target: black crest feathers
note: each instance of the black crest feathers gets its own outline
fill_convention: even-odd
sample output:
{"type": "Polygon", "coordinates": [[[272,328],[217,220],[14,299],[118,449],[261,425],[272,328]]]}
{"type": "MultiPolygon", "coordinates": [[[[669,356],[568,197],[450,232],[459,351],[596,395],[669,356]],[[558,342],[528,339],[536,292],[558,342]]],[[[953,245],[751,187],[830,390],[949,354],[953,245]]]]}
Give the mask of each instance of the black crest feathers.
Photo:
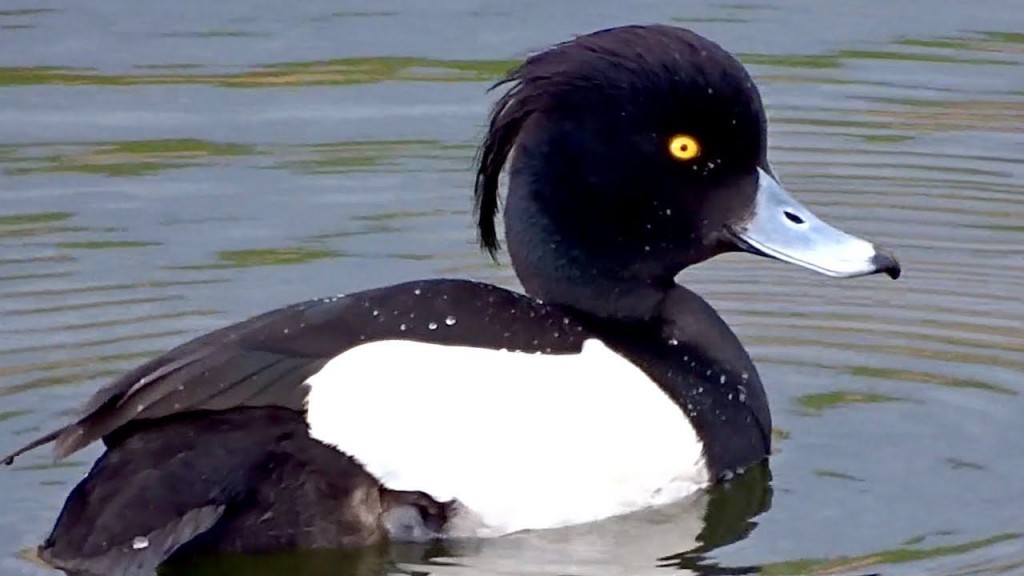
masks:
{"type": "Polygon", "coordinates": [[[487,134],[477,154],[475,188],[475,213],[480,247],[494,259],[501,246],[497,235],[496,220],[499,210],[498,184],[500,175],[509,158],[524,127],[536,115],[562,107],[575,107],[588,100],[604,97],[623,98],[639,83],[648,86],[683,73],[694,72],[688,61],[694,53],[728,55],[719,46],[689,30],[663,25],[637,25],[602,30],[581,36],[529,57],[493,86],[492,90],[511,84],[510,88],[498,99],[491,110],[487,134]]]}

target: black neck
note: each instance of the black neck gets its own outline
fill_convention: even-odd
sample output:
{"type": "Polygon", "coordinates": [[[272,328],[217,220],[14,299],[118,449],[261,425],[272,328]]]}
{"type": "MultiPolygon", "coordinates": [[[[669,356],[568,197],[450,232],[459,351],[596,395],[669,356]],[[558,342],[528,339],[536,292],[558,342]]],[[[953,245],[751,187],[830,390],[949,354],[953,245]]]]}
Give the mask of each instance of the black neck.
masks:
{"type": "Polygon", "coordinates": [[[623,223],[623,214],[605,210],[595,198],[608,193],[569,168],[545,141],[538,143],[527,137],[518,146],[511,166],[505,212],[505,228],[508,250],[518,277],[527,293],[548,303],[570,307],[597,317],[626,320],[647,320],[654,316],[667,293],[675,284],[673,278],[683,265],[667,264],[664,254],[644,251],[643,246],[649,244],[657,249],[660,245],[645,238],[623,223]]]}
{"type": "Polygon", "coordinates": [[[648,320],[655,316],[669,289],[676,284],[671,280],[656,282],[642,280],[632,275],[607,254],[594,253],[594,246],[581,247],[563,237],[544,211],[524,193],[509,193],[506,209],[506,234],[509,253],[517,275],[527,293],[547,303],[569,307],[597,317],[624,320],[648,320]]]}

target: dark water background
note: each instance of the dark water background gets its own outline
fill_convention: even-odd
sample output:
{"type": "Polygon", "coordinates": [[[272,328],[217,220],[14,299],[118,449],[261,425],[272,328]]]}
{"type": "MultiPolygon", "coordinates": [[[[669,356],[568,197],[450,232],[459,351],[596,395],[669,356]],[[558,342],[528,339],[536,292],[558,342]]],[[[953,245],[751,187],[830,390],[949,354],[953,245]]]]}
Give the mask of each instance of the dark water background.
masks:
{"type": "MultiPolygon", "coordinates": [[[[467,276],[515,286],[513,275],[475,252],[469,217],[470,163],[489,102],[486,86],[524,55],[577,33],[632,22],[669,22],[694,28],[740,55],[762,87],[772,124],[772,162],[790,189],[824,218],[897,249],[907,274],[899,283],[877,278],[840,281],[746,255],[724,257],[680,277],[714,304],[740,335],[761,369],[778,427],[770,493],[756,474],[694,502],[593,527],[445,550],[395,550],[365,555],[323,554],[208,567],[209,574],[373,574],[384,570],[442,574],[642,574],[687,569],[707,574],[764,573],[1024,574],[1024,6],[1017,1],[580,1],[174,2],[0,0],[0,453],[59,423],[96,388],[116,374],[190,337],[290,301],[428,276],[467,276]]],[[[45,535],[66,493],[99,453],[95,446],[57,465],[42,451],[0,471],[0,574],[45,574],[22,556],[45,535]]]]}

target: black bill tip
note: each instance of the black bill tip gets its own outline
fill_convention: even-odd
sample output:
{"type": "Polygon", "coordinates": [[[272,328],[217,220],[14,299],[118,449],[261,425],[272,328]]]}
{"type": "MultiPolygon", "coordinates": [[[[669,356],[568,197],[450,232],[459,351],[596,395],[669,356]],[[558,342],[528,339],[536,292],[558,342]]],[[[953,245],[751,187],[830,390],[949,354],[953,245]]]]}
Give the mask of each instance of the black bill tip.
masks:
{"type": "Polygon", "coordinates": [[[898,279],[901,275],[901,267],[898,261],[891,252],[878,248],[876,253],[872,258],[871,263],[875,269],[875,273],[885,273],[892,279],[898,279]]]}

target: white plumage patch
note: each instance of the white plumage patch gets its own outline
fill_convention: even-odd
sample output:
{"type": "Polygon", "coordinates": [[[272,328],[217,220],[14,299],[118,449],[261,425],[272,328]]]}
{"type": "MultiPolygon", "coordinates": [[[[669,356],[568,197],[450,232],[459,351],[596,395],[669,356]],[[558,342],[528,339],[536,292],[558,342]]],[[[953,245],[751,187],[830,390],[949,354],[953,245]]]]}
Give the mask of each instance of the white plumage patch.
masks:
{"type": "Polygon", "coordinates": [[[494,536],[526,529],[552,528],[597,520],[680,499],[708,483],[699,436],[678,406],[641,370],[597,340],[586,341],[580,354],[562,355],[532,354],[394,340],[359,345],[332,360],[308,380],[307,408],[311,435],[360,460],[386,487],[402,490],[422,490],[438,500],[457,499],[473,513],[455,519],[451,530],[455,536],[494,536]]]}

